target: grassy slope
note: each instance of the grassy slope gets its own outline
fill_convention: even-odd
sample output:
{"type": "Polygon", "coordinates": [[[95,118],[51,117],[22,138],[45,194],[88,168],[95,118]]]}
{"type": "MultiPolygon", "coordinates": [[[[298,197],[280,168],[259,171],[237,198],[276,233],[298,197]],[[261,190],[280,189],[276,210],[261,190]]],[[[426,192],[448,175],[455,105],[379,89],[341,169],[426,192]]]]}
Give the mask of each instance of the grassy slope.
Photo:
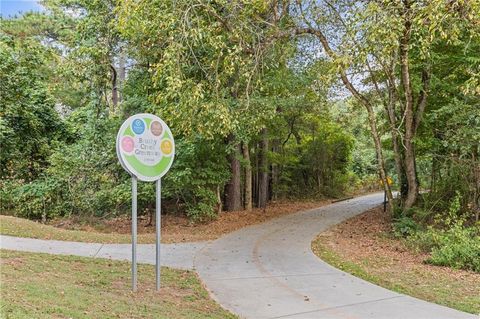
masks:
{"type": "Polygon", "coordinates": [[[139,265],[138,271],[139,287],[137,294],[130,291],[130,264],[126,262],[109,261],[109,260],[17,252],[0,250],[1,262],[1,285],[0,318],[166,318],[170,319],[185,318],[236,318],[211,300],[193,272],[162,268],[162,290],[158,294],[154,289],[154,267],[149,265],[139,265]]]}
{"type": "MultiPolygon", "coordinates": [[[[21,237],[58,240],[103,243],[131,243],[131,236],[128,234],[104,233],[70,230],[63,229],[25,219],[0,215],[0,234],[21,237]]],[[[155,234],[140,234],[138,237],[138,243],[155,243],[155,234]]]]}

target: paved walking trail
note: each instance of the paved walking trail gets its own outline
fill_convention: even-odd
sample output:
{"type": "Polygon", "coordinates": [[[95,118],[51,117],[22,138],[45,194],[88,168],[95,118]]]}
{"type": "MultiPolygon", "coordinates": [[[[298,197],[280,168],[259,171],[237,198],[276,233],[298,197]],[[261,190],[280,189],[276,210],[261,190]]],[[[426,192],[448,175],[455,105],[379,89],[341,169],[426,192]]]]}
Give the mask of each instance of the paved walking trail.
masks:
{"type": "MultiPolygon", "coordinates": [[[[428,319],[442,319],[479,318],[475,316],[393,292],[377,286],[333,268],[316,257],[310,249],[312,240],[317,234],[346,219],[380,204],[383,200],[383,194],[377,193],[307,211],[281,217],[265,223],[244,228],[211,242],[162,245],[162,264],[179,268],[192,268],[196,270],[215,299],[224,307],[244,318],[260,319],[264,318],[319,319],[428,319]]],[[[23,239],[0,235],[1,248],[40,252],[129,260],[130,256],[130,245],[109,245],[23,239]]],[[[154,245],[138,245],[138,262],[153,263],[155,251],[154,245]]]]}
{"type": "MultiPolygon", "coordinates": [[[[111,244],[89,243],[49,240],[13,237],[12,236],[0,235],[0,248],[20,251],[44,253],[63,255],[72,255],[86,257],[104,258],[116,260],[126,260],[130,261],[132,256],[131,248],[131,244],[111,244]]],[[[191,242],[193,243],[165,244],[161,245],[161,265],[181,269],[193,269],[193,262],[195,254],[202,248],[206,246],[208,242],[191,242]]],[[[137,247],[137,262],[147,264],[155,264],[155,244],[139,244],[137,247]]]]}

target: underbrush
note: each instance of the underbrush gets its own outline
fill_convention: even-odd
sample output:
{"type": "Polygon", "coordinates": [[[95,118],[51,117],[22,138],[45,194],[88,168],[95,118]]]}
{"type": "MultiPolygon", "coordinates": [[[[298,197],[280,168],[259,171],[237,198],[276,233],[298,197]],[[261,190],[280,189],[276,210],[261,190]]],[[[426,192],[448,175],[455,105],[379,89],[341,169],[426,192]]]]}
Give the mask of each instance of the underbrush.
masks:
{"type": "Polygon", "coordinates": [[[469,214],[462,212],[460,202],[460,195],[457,194],[451,203],[448,211],[435,214],[430,224],[426,222],[429,213],[419,207],[408,211],[397,211],[393,224],[393,233],[396,237],[405,238],[408,245],[413,249],[430,254],[425,262],[430,264],[468,270],[480,273],[480,223],[471,223],[469,220],[469,214]]]}

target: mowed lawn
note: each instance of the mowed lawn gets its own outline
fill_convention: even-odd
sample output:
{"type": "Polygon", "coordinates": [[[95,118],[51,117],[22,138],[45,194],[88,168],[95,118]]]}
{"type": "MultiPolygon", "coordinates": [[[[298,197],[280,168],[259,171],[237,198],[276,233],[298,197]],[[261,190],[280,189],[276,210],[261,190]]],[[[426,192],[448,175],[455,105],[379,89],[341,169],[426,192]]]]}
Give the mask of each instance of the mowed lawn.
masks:
{"type": "Polygon", "coordinates": [[[0,318],[164,318],[168,319],[187,318],[237,318],[225,310],[212,300],[193,272],[166,268],[162,268],[162,288],[160,294],[155,291],[155,276],[154,265],[139,265],[138,270],[139,287],[136,293],[131,292],[130,263],[98,259],[19,252],[0,250],[1,262],[1,285],[0,318]]]}
{"type": "MultiPolygon", "coordinates": [[[[21,237],[57,240],[101,243],[131,243],[131,236],[127,234],[89,232],[77,230],[70,230],[58,228],[50,225],[46,225],[30,220],[8,216],[0,215],[0,234],[21,237]]],[[[155,234],[140,234],[138,237],[138,243],[155,243],[155,234]]]]}

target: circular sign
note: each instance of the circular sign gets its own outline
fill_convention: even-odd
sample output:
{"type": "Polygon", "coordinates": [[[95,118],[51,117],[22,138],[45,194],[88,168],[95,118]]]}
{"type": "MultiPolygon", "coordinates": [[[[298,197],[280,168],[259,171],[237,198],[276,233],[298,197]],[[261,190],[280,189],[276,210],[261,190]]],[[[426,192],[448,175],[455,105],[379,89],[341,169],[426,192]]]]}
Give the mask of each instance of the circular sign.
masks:
{"type": "Polygon", "coordinates": [[[175,143],[171,131],[164,121],[152,114],[137,114],[128,118],[122,125],[117,135],[116,145],[117,155],[122,166],[126,171],[135,176],[142,181],[155,181],[161,178],[170,168],[173,162],[175,151],[175,143]]]}

